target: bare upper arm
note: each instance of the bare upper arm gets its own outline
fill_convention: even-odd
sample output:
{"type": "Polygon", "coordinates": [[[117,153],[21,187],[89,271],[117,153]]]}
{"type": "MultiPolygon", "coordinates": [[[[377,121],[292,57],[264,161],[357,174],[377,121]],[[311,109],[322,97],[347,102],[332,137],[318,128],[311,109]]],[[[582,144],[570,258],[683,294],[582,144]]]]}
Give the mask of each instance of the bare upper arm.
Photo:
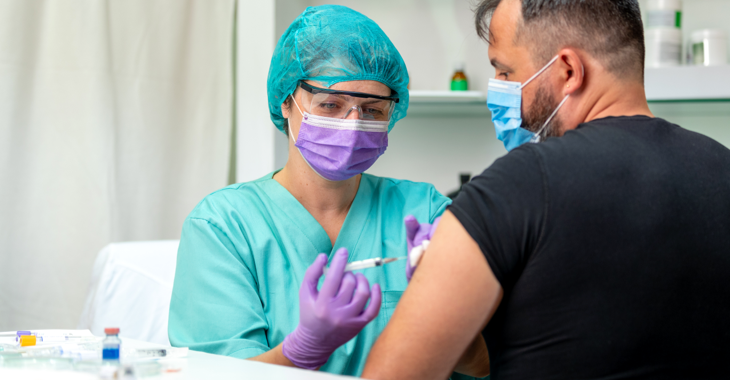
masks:
{"type": "Polygon", "coordinates": [[[372,379],[402,379],[447,378],[462,354],[496,310],[502,295],[502,289],[478,246],[451,212],[446,211],[437,229],[429,247],[397,307],[391,320],[374,346],[368,358],[362,377],[372,379]]]}

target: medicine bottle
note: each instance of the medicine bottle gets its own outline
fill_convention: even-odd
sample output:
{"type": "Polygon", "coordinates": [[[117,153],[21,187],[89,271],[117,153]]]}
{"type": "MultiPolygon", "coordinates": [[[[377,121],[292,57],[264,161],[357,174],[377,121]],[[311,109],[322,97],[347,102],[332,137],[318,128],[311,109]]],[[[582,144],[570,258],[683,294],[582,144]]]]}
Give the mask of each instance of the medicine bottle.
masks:
{"type": "Polygon", "coordinates": [[[119,360],[120,356],[120,349],[121,341],[118,335],[121,329],[117,328],[105,328],[104,333],[105,331],[106,336],[102,342],[103,351],[102,352],[102,356],[103,360],[119,360]]]}
{"type": "Polygon", "coordinates": [[[681,29],[682,19],[682,0],[647,0],[646,7],[645,28],[666,27],[681,29]]]}
{"type": "Polygon", "coordinates": [[[457,63],[455,66],[455,72],[452,77],[451,82],[451,91],[468,91],[468,81],[466,76],[464,72],[464,63],[457,63]]]}

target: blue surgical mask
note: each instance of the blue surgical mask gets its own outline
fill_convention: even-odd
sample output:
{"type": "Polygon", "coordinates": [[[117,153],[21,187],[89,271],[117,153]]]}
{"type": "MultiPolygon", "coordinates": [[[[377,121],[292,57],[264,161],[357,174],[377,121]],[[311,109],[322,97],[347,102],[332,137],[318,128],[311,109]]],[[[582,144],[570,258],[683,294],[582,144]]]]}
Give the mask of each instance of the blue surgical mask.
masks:
{"type": "Polygon", "coordinates": [[[488,88],[487,103],[488,107],[492,114],[492,120],[496,130],[497,138],[502,141],[506,149],[509,151],[528,142],[536,143],[541,141],[541,134],[552,119],[568,98],[570,95],[567,95],[537,132],[532,132],[522,128],[522,115],[521,111],[522,93],[522,89],[542,73],[556,61],[558,57],[557,55],[545,66],[523,84],[519,82],[506,81],[494,79],[489,79],[488,88]]]}

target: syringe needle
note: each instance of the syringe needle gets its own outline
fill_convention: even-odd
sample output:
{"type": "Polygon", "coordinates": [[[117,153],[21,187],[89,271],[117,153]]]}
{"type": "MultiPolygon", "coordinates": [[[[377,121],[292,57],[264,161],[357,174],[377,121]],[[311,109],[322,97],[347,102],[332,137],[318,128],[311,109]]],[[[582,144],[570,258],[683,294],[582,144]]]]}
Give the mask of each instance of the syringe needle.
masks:
{"type": "Polygon", "coordinates": [[[407,259],[407,256],[401,256],[403,257],[391,258],[387,258],[383,259],[383,263],[385,264],[401,260],[406,259],[407,259]]]}

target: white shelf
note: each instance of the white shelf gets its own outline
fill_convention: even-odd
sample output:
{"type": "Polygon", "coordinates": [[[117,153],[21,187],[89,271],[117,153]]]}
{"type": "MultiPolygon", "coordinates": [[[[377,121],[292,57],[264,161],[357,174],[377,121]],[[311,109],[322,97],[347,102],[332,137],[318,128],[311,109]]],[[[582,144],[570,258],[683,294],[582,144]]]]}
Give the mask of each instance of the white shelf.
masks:
{"type": "Polygon", "coordinates": [[[486,95],[480,91],[435,91],[409,90],[410,100],[410,104],[408,112],[408,116],[419,117],[484,117],[488,118],[490,114],[486,105],[486,95]]]}
{"type": "Polygon", "coordinates": [[[409,92],[411,104],[472,104],[483,103],[486,107],[486,95],[480,91],[437,91],[411,90],[409,92]]]}
{"type": "Polygon", "coordinates": [[[660,68],[646,68],[645,73],[645,89],[648,101],[690,101],[713,100],[730,100],[730,65],[705,67],[699,66],[684,66],[660,68]]]}
{"type": "MultiPolygon", "coordinates": [[[[653,110],[658,111],[662,114],[693,115],[716,115],[725,116],[730,115],[730,65],[709,67],[695,66],[684,66],[660,68],[646,68],[645,73],[645,92],[653,110]]],[[[480,91],[433,91],[411,90],[408,115],[418,117],[489,117],[489,112],[486,106],[486,94],[480,91]]]]}

